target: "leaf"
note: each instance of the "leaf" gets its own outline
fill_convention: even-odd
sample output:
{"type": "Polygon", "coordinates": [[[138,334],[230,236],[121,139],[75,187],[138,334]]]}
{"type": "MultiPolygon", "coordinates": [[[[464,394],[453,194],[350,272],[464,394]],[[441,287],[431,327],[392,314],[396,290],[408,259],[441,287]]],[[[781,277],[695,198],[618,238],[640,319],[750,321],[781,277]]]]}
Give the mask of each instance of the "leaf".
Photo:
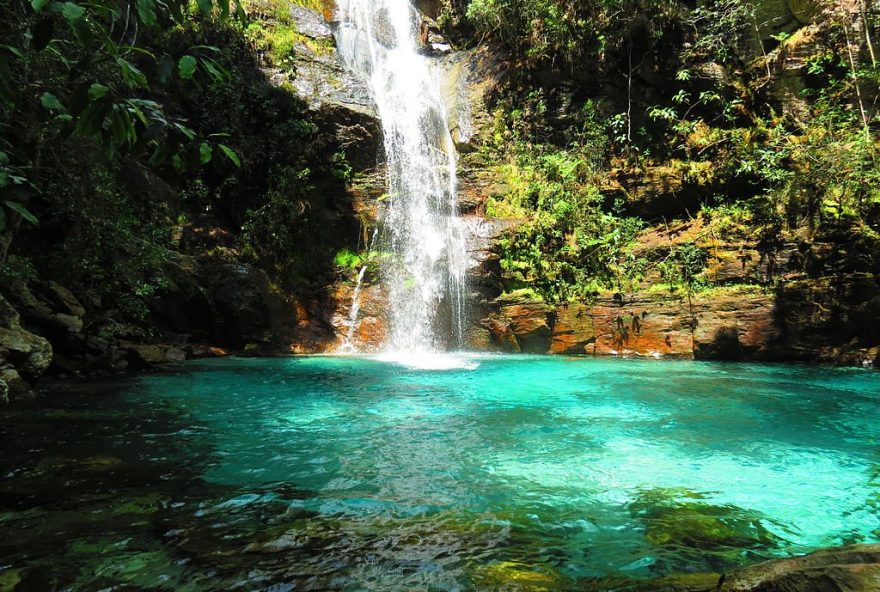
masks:
{"type": "Polygon", "coordinates": [[[218,144],[218,147],[227,158],[234,163],[237,167],[241,167],[241,162],[239,156],[229,147],[223,144],[218,144]]]}
{"type": "Polygon", "coordinates": [[[205,164],[211,161],[213,154],[213,150],[211,146],[207,142],[202,142],[199,147],[199,152],[200,160],[201,164],[205,164]]]}
{"type": "Polygon", "coordinates": [[[65,110],[64,107],[59,100],[55,95],[49,92],[44,92],[41,98],[41,103],[44,108],[50,111],[55,112],[62,112],[65,110]]]}
{"type": "Polygon", "coordinates": [[[149,85],[147,79],[143,72],[132,63],[122,58],[117,58],[117,63],[120,67],[123,76],[129,86],[146,88],[149,85]]]}
{"type": "Polygon", "coordinates": [[[197,0],[198,7],[201,12],[206,15],[210,15],[213,8],[213,4],[212,0],[197,0]]]}
{"type": "Polygon", "coordinates": [[[0,188],[4,188],[9,185],[10,181],[10,177],[8,173],[4,171],[0,171],[0,188]]]}
{"type": "Polygon", "coordinates": [[[37,13],[41,12],[42,10],[51,0],[32,0],[31,5],[34,11],[37,13]]]}
{"type": "Polygon", "coordinates": [[[112,106],[110,102],[106,100],[100,100],[92,103],[79,115],[76,128],[76,132],[80,135],[88,137],[96,134],[101,131],[102,126],[107,114],[112,106]]]}
{"type": "Polygon", "coordinates": [[[61,11],[64,18],[71,22],[81,19],[87,10],[83,7],[78,5],[73,2],[63,2],[61,11]]]}
{"type": "Polygon", "coordinates": [[[195,132],[190,128],[180,123],[174,123],[174,127],[177,129],[185,136],[190,140],[195,140],[195,132]]]}
{"type": "Polygon", "coordinates": [[[220,84],[230,79],[230,75],[229,71],[222,67],[215,61],[209,58],[201,58],[201,63],[208,72],[215,84],[220,84]]]}
{"type": "Polygon", "coordinates": [[[131,120],[126,112],[121,108],[115,107],[110,115],[110,129],[113,140],[117,146],[122,146],[130,144],[130,140],[136,135],[131,120]]]}
{"type": "Polygon", "coordinates": [[[179,74],[182,79],[191,79],[195,72],[197,64],[196,58],[190,55],[184,55],[178,62],[178,70],[179,74]]]}
{"type": "Polygon", "coordinates": [[[157,21],[155,8],[156,8],[155,0],[137,0],[137,7],[139,20],[148,27],[152,27],[155,26],[157,21]]]}
{"type": "Polygon", "coordinates": [[[4,151],[0,150],[0,165],[8,165],[10,161],[8,153],[4,151]]]}
{"type": "Polygon", "coordinates": [[[17,202],[13,201],[5,201],[4,204],[10,209],[19,215],[24,219],[34,225],[38,225],[38,219],[23,205],[17,202]]]}
{"type": "Polygon", "coordinates": [[[89,87],[89,101],[96,101],[105,97],[110,90],[110,88],[98,82],[96,82],[89,87]]]}
{"type": "Polygon", "coordinates": [[[7,45],[0,45],[0,49],[4,49],[19,59],[23,59],[24,55],[23,51],[19,48],[13,46],[7,45]]]}

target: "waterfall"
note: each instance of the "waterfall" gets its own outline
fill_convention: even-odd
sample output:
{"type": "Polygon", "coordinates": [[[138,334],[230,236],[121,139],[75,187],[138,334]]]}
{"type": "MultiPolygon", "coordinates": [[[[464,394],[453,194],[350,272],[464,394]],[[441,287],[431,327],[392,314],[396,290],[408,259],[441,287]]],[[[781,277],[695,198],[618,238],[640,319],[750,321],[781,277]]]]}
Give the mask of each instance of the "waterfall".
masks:
{"type": "Polygon", "coordinates": [[[381,211],[382,238],[377,249],[390,254],[382,258],[381,279],[388,294],[390,331],[388,350],[402,353],[428,352],[464,346],[465,274],[468,263],[464,227],[458,215],[455,148],[449,130],[447,111],[440,90],[439,76],[419,50],[417,35],[421,25],[421,17],[408,0],[338,0],[336,35],[338,48],[348,68],[368,81],[382,123],[387,174],[387,191],[381,211]]]}

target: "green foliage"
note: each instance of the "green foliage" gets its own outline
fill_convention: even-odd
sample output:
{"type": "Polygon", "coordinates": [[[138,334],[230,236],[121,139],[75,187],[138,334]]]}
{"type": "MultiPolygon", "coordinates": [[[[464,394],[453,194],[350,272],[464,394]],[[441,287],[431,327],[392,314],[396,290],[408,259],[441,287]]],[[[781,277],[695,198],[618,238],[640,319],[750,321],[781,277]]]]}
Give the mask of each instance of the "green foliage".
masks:
{"type": "Polygon", "coordinates": [[[658,0],[472,0],[467,5],[465,16],[478,32],[494,36],[524,56],[526,62],[537,67],[549,65],[560,67],[583,68],[586,63],[601,61],[627,50],[635,22],[642,26],[651,23],[647,33],[656,37],[666,24],[676,18],[679,8],[676,3],[658,0]]]}
{"type": "MultiPolygon", "coordinates": [[[[324,55],[332,52],[332,43],[328,41],[318,41],[300,33],[290,12],[288,0],[247,0],[247,12],[255,17],[248,24],[245,31],[247,37],[259,52],[265,55],[269,64],[276,67],[293,66],[295,62],[295,47],[304,46],[318,55],[324,55]]],[[[318,12],[330,12],[329,4],[324,0],[296,0],[295,3],[318,12]]]]}
{"type": "Polygon", "coordinates": [[[698,247],[693,243],[689,242],[677,246],[671,250],[666,258],[662,261],[657,266],[664,284],[673,292],[682,287],[689,295],[705,286],[705,281],[701,276],[706,266],[708,255],[706,251],[698,247]]]}
{"type": "Polygon", "coordinates": [[[546,110],[541,93],[533,93],[509,111],[499,109],[496,113],[495,143],[486,149],[492,159],[503,159],[498,169],[505,181],[506,193],[489,199],[486,213],[498,217],[510,217],[524,220],[511,234],[501,240],[502,259],[501,263],[508,289],[531,288],[547,301],[554,302],[589,298],[606,288],[619,289],[632,283],[641,273],[640,263],[629,248],[643,223],[637,219],[619,216],[619,208],[608,207],[598,189],[598,172],[604,163],[608,147],[608,135],[603,126],[598,105],[590,100],[583,107],[571,140],[564,149],[534,142],[535,128],[541,126],[541,116],[546,110]]]}
{"type": "Polygon", "coordinates": [[[348,249],[343,249],[338,251],[334,258],[334,262],[337,267],[350,270],[356,270],[363,266],[365,259],[360,255],[348,249]]]}
{"type": "Polygon", "coordinates": [[[0,9],[20,15],[0,24],[0,72],[12,76],[0,78],[0,223],[0,246],[12,252],[4,277],[27,279],[11,265],[27,256],[36,276],[52,278],[74,291],[92,313],[102,312],[120,327],[145,326],[150,305],[169,286],[169,261],[183,245],[177,242],[188,224],[211,224],[217,236],[232,236],[221,248],[203,247],[215,256],[251,257],[271,271],[284,271],[283,279],[315,278],[324,265],[329,271],[340,237],[315,238],[328,222],[312,215],[312,202],[336,195],[348,172],[343,158],[301,101],[287,90],[273,87],[260,69],[266,65],[246,36],[241,6],[218,0],[197,2],[138,0],[126,21],[127,4],[114,4],[111,0],[66,7],[52,1],[39,4],[40,13],[19,0],[0,0],[0,9]]]}

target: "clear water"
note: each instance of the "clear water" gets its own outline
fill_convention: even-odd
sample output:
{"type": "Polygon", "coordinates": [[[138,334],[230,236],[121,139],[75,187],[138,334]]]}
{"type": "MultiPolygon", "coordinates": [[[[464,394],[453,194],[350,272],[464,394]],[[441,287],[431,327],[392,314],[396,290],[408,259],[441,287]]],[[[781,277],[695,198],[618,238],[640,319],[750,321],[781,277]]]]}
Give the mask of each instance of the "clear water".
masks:
{"type": "Polygon", "coordinates": [[[465,277],[470,261],[465,238],[465,227],[458,215],[455,147],[449,129],[448,115],[440,88],[439,74],[419,51],[417,37],[422,20],[409,0],[338,0],[336,35],[338,50],[349,68],[368,82],[382,122],[388,192],[382,203],[381,224],[383,232],[377,249],[392,256],[381,258],[383,284],[387,290],[390,327],[388,351],[430,351],[462,346],[465,314],[465,277]]]}
{"type": "Polygon", "coordinates": [[[230,359],[186,364],[172,372],[101,385],[65,386],[45,401],[5,411],[0,417],[0,583],[20,580],[22,589],[119,590],[529,590],[629,589],[621,586],[677,574],[719,572],[740,564],[836,544],[879,540],[878,475],[880,468],[880,373],[802,366],[462,355],[445,358],[443,364],[409,360],[407,365],[357,357],[230,359]]]}

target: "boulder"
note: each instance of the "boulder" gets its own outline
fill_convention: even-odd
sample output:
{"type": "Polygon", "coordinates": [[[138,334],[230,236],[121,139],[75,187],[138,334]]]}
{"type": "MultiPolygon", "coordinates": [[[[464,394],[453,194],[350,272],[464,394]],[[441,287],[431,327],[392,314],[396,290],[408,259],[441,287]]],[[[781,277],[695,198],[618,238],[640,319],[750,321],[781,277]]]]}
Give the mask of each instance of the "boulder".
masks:
{"type": "Polygon", "coordinates": [[[550,352],[556,354],[586,354],[589,346],[595,343],[596,335],[593,318],[590,313],[590,308],[582,304],[574,303],[559,306],[556,311],[556,321],[553,327],[553,335],[550,352]]]}
{"type": "Polygon", "coordinates": [[[0,400],[19,398],[30,393],[30,385],[26,379],[37,379],[48,367],[52,360],[52,347],[46,339],[22,328],[18,311],[0,294],[0,384],[0,400]]]}
{"type": "Polygon", "coordinates": [[[774,560],[741,569],[723,578],[717,588],[717,592],[874,592],[880,589],[880,544],[867,545],[851,545],[821,550],[805,556],[774,560]]]}
{"type": "Polygon", "coordinates": [[[587,353],[598,355],[632,355],[658,357],[691,357],[693,353],[693,318],[688,301],[680,294],[646,291],[629,295],[617,294],[607,294],[599,298],[590,311],[594,324],[595,342],[587,346],[587,353]]]}
{"type": "Polygon", "coordinates": [[[776,326],[775,311],[775,300],[773,295],[731,291],[695,299],[694,304],[695,327],[693,335],[694,357],[698,359],[766,359],[775,357],[775,345],[780,336],[780,329],[776,326]]]}
{"type": "Polygon", "coordinates": [[[551,328],[555,314],[554,308],[542,301],[525,294],[512,293],[497,299],[498,312],[488,319],[483,325],[491,334],[493,342],[502,350],[530,353],[547,353],[550,349],[552,334],[551,328]]]}
{"type": "Polygon", "coordinates": [[[459,151],[466,152],[472,150],[491,132],[493,124],[493,115],[490,107],[492,95],[497,91],[502,81],[510,71],[502,56],[492,51],[484,45],[470,50],[443,53],[432,60],[441,74],[441,90],[447,108],[449,131],[459,151]]]}

